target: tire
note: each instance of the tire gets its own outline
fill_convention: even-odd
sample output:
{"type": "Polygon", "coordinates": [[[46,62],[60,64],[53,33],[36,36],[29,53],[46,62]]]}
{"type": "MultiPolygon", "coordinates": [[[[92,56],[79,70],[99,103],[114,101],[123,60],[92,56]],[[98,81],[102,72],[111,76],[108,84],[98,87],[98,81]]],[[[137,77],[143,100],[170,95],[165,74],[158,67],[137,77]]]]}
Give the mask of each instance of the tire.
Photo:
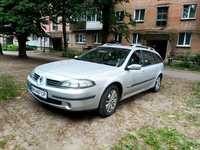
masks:
{"type": "Polygon", "coordinates": [[[112,115],[115,111],[120,97],[119,89],[116,85],[112,85],[108,87],[104,92],[101,97],[100,103],[99,105],[98,112],[101,117],[107,117],[112,115]]]}
{"type": "Polygon", "coordinates": [[[161,79],[162,81],[161,75],[159,75],[156,80],[154,87],[152,89],[153,92],[157,92],[160,91],[161,85],[161,79]]]}

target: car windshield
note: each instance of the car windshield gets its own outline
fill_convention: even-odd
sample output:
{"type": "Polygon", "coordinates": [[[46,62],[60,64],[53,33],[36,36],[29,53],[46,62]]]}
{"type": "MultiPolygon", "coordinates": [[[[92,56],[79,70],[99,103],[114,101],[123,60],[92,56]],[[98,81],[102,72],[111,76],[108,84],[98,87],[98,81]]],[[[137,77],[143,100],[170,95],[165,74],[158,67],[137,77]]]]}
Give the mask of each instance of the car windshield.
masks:
{"type": "Polygon", "coordinates": [[[119,67],[120,66],[123,64],[130,51],[129,49],[116,48],[104,47],[98,47],[88,52],[83,54],[76,58],[76,59],[84,61],[92,62],[102,64],[113,66],[119,67]]]}

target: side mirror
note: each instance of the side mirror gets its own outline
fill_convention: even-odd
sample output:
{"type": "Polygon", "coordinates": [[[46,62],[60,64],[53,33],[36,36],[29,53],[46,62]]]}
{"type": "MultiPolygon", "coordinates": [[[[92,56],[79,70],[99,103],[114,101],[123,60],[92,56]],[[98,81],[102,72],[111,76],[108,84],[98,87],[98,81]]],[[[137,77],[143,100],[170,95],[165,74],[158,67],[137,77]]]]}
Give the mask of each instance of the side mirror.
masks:
{"type": "Polygon", "coordinates": [[[138,64],[131,64],[133,65],[129,65],[127,68],[127,70],[141,70],[142,66],[138,64]]]}

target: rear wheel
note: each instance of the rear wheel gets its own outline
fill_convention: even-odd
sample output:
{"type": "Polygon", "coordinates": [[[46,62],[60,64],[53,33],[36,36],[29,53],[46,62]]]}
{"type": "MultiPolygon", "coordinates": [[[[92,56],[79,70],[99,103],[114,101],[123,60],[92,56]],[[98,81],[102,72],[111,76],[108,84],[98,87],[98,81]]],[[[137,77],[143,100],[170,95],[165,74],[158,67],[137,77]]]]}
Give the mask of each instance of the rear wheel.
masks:
{"type": "Polygon", "coordinates": [[[158,92],[160,90],[161,84],[161,79],[162,81],[161,75],[157,77],[155,84],[152,90],[155,92],[158,92]]]}
{"type": "Polygon", "coordinates": [[[115,112],[119,99],[120,96],[118,87],[116,85],[112,85],[108,87],[104,92],[101,98],[99,107],[98,111],[99,113],[102,117],[106,117],[111,115],[115,112]]]}

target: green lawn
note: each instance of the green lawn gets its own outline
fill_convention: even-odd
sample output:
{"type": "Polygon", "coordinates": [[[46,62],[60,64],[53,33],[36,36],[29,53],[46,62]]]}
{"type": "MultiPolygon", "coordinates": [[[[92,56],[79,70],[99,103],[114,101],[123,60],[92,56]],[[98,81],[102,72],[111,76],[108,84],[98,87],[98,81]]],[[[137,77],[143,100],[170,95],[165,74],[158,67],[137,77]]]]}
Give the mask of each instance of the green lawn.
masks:
{"type": "Polygon", "coordinates": [[[0,75],[0,102],[3,101],[7,100],[13,97],[16,97],[19,93],[18,89],[19,89],[16,82],[13,77],[6,75],[0,75]]]}
{"type": "Polygon", "coordinates": [[[187,138],[187,137],[182,134],[179,133],[176,129],[166,128],[159,128],[145,127],[133,132],[128,134],[122,138],[121,139],[114,147],[113,150],[199,150],[200,148],[200,143],[197,143],[195,140],[187,138]]]}

